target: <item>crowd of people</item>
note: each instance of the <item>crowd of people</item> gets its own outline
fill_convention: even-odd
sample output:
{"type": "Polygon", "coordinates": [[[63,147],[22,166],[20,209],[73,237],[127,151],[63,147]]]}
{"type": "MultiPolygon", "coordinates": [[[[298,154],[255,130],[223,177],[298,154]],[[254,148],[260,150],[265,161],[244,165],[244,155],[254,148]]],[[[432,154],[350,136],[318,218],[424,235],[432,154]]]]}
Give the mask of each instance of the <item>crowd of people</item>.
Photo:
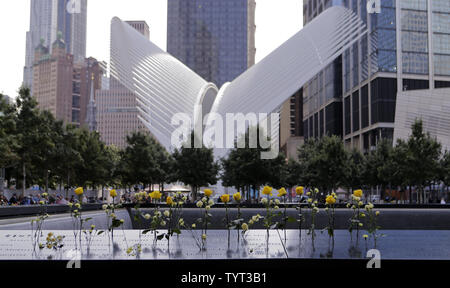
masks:
{"type": "MultiPolygon", "coordinates": [[[[39,193],[31,195],[25,196],[19,196],[15,193],[8,199],[5,195],[0,195],[0,206],[19,206],[34,205],[38,205],[42,199],[42,197],[39,193]]],[[[79,203],[79,199],[72,195],[69,199],[59,194],[55,194],[53,195],[49,195],[47,204],[54,205],[65,205],[69,203],[79,203]]],[[[83,196],[82,203],[100,203],[103,201],[100,199],[89,199],[83,196]]]]}

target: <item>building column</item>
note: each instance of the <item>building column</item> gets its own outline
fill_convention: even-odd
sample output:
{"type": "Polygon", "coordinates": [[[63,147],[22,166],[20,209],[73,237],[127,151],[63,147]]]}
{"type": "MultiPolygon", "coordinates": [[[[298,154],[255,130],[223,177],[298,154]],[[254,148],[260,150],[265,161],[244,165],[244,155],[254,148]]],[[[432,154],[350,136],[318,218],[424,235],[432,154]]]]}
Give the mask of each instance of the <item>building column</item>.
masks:
{"type": "Polygon", "coordinates": [[[427,2],[428,12],[428,18],[427,16],[428,24],[428,47],[429,53],[428,51],[429,59],[429,85],[430,89],[434,89],[435,88],[434,77],[434,63],[433,42],[433,32],[432,21],[433,17],[432,4],[432,0],[428,0],[427,2]]]}
{"type": "Polygon", "coordinates": [[[402,55],[402,45],[401,38],[402,34],[401,23],[401,10],[402,5],[400,0],[396,0],[396,38],[397,60],[397,91],[399,92],[403,91],[403,74],[402,55]]]}

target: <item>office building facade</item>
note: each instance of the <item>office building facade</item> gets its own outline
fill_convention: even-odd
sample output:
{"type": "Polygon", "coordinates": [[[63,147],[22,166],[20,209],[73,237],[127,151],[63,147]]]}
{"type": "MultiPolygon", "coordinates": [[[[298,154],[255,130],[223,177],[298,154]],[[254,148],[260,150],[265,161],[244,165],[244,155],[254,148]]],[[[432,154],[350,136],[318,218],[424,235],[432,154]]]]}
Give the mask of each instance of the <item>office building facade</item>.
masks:
{"type": "MultiPolygon", "coordinates": [[[[127,147],[127,136],[134,132],[139,132],[148,133],[148,130],[139,118],[138,103],[135,93],[128,89],[118,80],[113,75],[107,80],[103,80],[108,82],[108,86],[103,89],[96,92],[96,117],[97,129],[103,142],[107,145],[113,145],[122,149],[127,147]]],[[[144,21],[126,21],[127,24],[149,39],[150,33],[148,24],[144,21]]]]}
{"type": "Polygon", "coordinates": [[[362,19],[367,26],[368,32],[362,35],[360,40],[342,54],[341,59],[335,63],[335,73],[327,73],[327,69],[321,72],[303,87],[304,112],[303,116],[305,137],[321,137],[323,133],[339,135],[343,138],[347,147],[355,147],[364,151],[371,149],[383,138],[393,139],[395,124],[396,98],[398,92],[421,89],[450,87],[450,2],[446,0],[381,0],[381,13],[368,13],[367,1],[359,0],[304,0],[304,21],[306,25],[324,10],[332,6],[340,5],[350,9],[362,19]],[[327,128],[331,122],[337,128],[334,134],[327,128]],[[329,87],[330,83],[335,83],[335,87],[329,87]]]}
{"type": "Polygon", "coordinates": [[[182,62],[206,80],[220,87],[225,83],[233,80],[255,63],[256,48],[255,43],[255,14],[256,4],[255,0],[196,0],[192,1],[176,0],[168,0],[167,52],[182,62]]]}
{"type": "Polygon", "coordinates": [[[33,67],[33,80],[32,82],[34,89],[33,95],[37,101],[40,109],[49,111],[58,119],[68,124],[72,124],[78,126],[87,126],[87,111],[91,87],[96,90],[101,88],[101,77],[103,70],[97,60],[93,58],[85,59],[83,63],[79,62],[75,63],[73,55],[66,52],[66,48],[65,43],[60,34],[52,46],[51,53],[49,48],[44,45],[43,41],[35,50],[35,61],[33,67]]]}
{"type": "Polygon", "coordinates": [[[78,0],[74,2],[69,0],[31,0],[30,13],[30,28],[26,36],[26,55],[23,84],[32,90],[32,79],[35,50],[43,41],[43,45],[50,48],[51,53],[52,45],[60,33],[66,45],[66,52],[72,54],[75,62],[83,63],[86,55],[86,37],[87,15],[87,0],[78,0]],[[73,8],[70,4],[74,3],[73,8]]]}

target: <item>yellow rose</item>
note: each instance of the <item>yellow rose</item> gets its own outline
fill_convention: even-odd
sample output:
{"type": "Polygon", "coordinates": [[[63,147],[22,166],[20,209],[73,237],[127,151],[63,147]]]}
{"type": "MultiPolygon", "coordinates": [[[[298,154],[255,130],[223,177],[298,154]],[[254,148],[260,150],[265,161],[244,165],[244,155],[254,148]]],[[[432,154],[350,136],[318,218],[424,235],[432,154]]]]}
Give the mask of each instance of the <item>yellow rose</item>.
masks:
{"type": "Polygon", "coordinates": [[[112,189],[110,192],[110,196],[113,198],[117,197],[117,193],[115,189],[112,189]]]}
{"type": "Polygon", "coordinates": [[[213,193],[214,192],[210,189],[205,189],[204,192],[205,196],[210,197],[213,193]]]}
{"type": "Polygon", "coordinates": [[[150,197],[153,199],[159,200],[160,198],[161,200],[162,195],[160,191],[152,191],[154,192],[150,193],[150,197]]]}
{"type": "Polygon", "coordinates": [[[331,205],[335,204],[336,203],[336,199],[331,195],[328,195],[326,198],[326,204],[331,205]]]}
{"type": "Polygon", "coordinates": [[[168,198],[167,196],[166,203],[168,205],[173,205],[174,201],[173,203],[173,198],[169,196],[168,198]]]}
{"type": "Polygon", "coordinates": [[[287,192],[285,188],[280,188],[282,189],[278,190],[278,194],[277,197],[282,197],[287,195],[287,192]]]}
{"type": "Polygon", "coordinates": [[[230,196],[229,194],[225,194],[221,196],[220,197],[221,201],[224,203],[228,203],[230,200],[230,196]]]}
{"type": "Polygon", "coordinates": [[[358,197],[362,197],[363,192],[362,191],[360,188],[359,190],[355,190],[353,194],[354,196],[358,197]]]}
{"type": "Polygon", "coordinates": [[[240,192],[236,192],[238,193],[233,194],[233,198],[236,202],[240,202],[241,200],[241,194],[240,192]]]}
{"type": "Polygon", "coordinates": [[[80,196],[81,195],[85,192],[84,191],[82,187],[78,187],[80,188],[75,189],[75,191],[74,191],[76,195],[80,196]]]}
{"type": "Polygon", "coordinates": [[[302,186],[300,186],[296,188],[296,194],[300,196],[304,194],[304,187],[302,186]]]}
{"type": "Polygon", "coordinates": [[[247,231],[249,227],[248,228],[248,224],[244,223],[243,223],[241,227],[243,231],[247,231]]]}
{"type": "Polygon", "coordinates": [[[272,196],[272,189],[274,188],[267,186],[265,186],[262,191],[262,194],[265,195],[272,196]]]}

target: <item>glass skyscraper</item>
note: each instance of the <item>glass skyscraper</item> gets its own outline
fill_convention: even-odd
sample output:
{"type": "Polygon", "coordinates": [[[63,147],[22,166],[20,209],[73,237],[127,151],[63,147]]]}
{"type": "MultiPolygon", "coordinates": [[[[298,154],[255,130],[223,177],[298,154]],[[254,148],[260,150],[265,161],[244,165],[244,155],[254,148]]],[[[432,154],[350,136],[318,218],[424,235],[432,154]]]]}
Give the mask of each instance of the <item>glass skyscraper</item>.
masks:
{"type": "Polygon", "coordinates": [[[254,0],[194,0],[190,1],[180,0],[168,0],[168,20],[167,51],[186,65],[206,80],[215,84],[220,88],[225,83],[233,80],[255,63],[256,50],[255,45],[255,10],[256,4],[254,0]]]}
{"type": "Polygon", "coordinates": [[[303,118],[305,138],[321,136],[325,134],[334,134],[342,137],[347,147],[356,147],[366,152],[382,138],[393,139],[397,91],[450,87],[450,0],[381,0],[381,13],[367,13],[367,0],[304,0],[304,21],[305,25],[324,10],[333,5],[341,5],[350,9],[361,17],[367,25],[368,30],[357,43],[344,52],[340,59],[312,79],[303,89],[303,118]]]}

